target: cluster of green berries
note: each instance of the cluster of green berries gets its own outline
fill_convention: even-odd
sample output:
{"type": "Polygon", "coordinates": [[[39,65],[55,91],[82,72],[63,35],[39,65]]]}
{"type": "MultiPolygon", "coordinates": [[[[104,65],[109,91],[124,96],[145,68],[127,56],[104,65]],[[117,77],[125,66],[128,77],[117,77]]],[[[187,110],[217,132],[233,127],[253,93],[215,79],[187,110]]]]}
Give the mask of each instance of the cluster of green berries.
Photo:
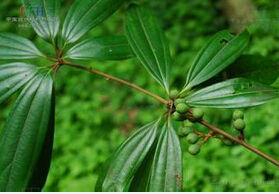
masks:
{"type": "Polygon", "coordinates": [[[246,125],[244,119],[244,114],[243,112],[239,110],[235,110],[233,114],[233,127],[240,132],[242,132],[245,128],[246,125]]]}
{"type": "Polygon", "coordinates": [[[199,138],[197,134],[195,133],[194,132],[193,125],[194,124],[189,121],[184,121],[181,127],[180,127],[178,132],[179,136],[184,137],[186,137],[186,140],[188,144],[190,144],[188,148],[188,152],[193,155],[197,155],[200,151],[200,145],[198,143],[199,138]]]}
{"type": "MultiPolygon", "coordinates": [[[[173,118],[178,121],[182,121],[186,120],[186,118],[185,114],[190,111],[190,107],[187,105],[186,100],[187,99],[181,98],[177,98],[179,94],[180,93],[176,90],[172,90],[170,93],[170,97],[173,101],[174,99],[175,112],[173,112],[173,118]]],[[[192,114],[194,118],[194,119],[199,120],[203,118],[204,114],[204,112],[200,109],[192,109],[192,114]]]]}

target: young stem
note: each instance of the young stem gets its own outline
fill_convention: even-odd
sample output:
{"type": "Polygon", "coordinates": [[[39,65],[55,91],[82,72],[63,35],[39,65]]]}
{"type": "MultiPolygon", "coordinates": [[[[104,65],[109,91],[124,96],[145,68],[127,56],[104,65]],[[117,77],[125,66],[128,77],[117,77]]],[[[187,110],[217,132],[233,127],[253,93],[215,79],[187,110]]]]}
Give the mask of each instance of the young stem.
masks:
{"type": "Polygon", "coordinates": [[[104,73],[96,70],[92,68],[85,67],[75,64],[72,63],[67,61],[63,61],[63,64],[69,66],[80,69],[87,71],[91,73],[99,75],[104,77],[108,80],[112,80],[119,83],[126,85],[143,93],[147,95],[152,97],[161,103],[166,104],[164,105],[169,105],[169,102],[166,100],[144,89],[136,85],[126,81],[110,75],[104,73]]]}
{"type": "Polygon", "coordinates": [[[278,167],[279,167],[279,162],[273,158],[269,156],[252,146],[242,140],[239,139],[233,136],[218,128],[202,120],[198,122],[203,125],[213,131],[222,135],[228,139],[229,139],[241,145],[258,155],[272,163],[278,167]]]}

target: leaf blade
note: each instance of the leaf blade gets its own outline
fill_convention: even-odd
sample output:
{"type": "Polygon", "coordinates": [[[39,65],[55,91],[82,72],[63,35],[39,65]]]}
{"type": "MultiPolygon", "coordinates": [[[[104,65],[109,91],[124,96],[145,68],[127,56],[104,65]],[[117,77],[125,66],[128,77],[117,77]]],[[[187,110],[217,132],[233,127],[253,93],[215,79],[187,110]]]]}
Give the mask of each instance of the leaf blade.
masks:
{"type": "Polygon", "coordinates": [[[80,1],[76,0],[68,12],[62,28],[62,37],[66,43],[71,43],[75,42],[90,30],[105,20],[110,16],[117,10],[119,9],[121,5],[126,1],[124,0],[86,0],[80,1]]]}
{"type": "Polygon", "coordinates": [[[126,36],[131,47],[137,57],[141,63],[144,67],[155,80],[169,92],[169,84],[170,70],[171,58],[168,44],[166,38],[155,17],[147,10],[140,6],[132,5],[127,11],[125,17],[125,26],[126,36]]]}
{"type": "Polygon", "coordinates": [[[102,185],[102,191],[124,191],[130,183],[132,178],[134,174],[137,170],[147,154],[153,143],[156,137],[157,133],[157,127],[158,121],[156,121],[148,124],[138,130],[131,136],[118,148],[116,152],[113,156],[107,172],[102,185]]]}
{"type": "Polygon", "coordinates": [[[243,55],[239,57],[239,58],[235,63],[231,65],[226,69],[225,70],[226,76],[230,78],[241,77],[253,80],[261,83],[270,85],[271,84],[275,82],[279,74],[279,66],[276,61],[270,59],[270,58],[258,55],[243,55]]]}
{"type": "Polygon", "coordinates": [[[241,108],[255,106],[262,104],[279,97],[279,89],[275,88],[250,80],[243,78],[237,78],[225,81],[224,81],[202,89],[195,92],[186,98],[186,102],[191,106],[196,107],[201,107],[222,108],[241,108]]]}
{"type": "Polygon", "coordinates": [[[123,36],[101,36],[103,37],[99,37],[88,40],[83,41],[80,43],[76,45],[69,50],[67,52],[65,58],[75,59],[80,60],[88,60],[92,59],[103,60],[118,60],[127,59],[133,57],[133,54],[129,45],[125,37],[123,36]]]}
{"type": "Polygon", "coordinates": [[[58,33],[60,21],[59,16],[60,5],[60,1],[58,0],[22,0],[22,2],[24,6],[25,13],[27,16],[31,21],[30,23],[37,34],[41,37],[46,40],[49,40],[53,43],[58,33]]]}
{"type": "Polygon", "coordinates": [[[188,73],[186,83],[183,90],[184,91],[197,85],[211,78],[220,72],[227,67],[239,57],[248,44],[249,40],[249,35],[248,31],[244,31],[238,35],[234,36],[227,31],[226,29],[215,34],[206,44],[201,50],[198,55],[190,69],[188,73]]]}
{"type": "Polygon", "coordinates": [[[172,127],[171,123],[167,123],[163,128],[160,135],[157,146],[152,166],[149,187],[149,191],[154,192],[178,192],[182,190],[182,154],[179,140],[176,133],[172,127]]]}
{"type": "Polygon", "coordinates": [[[20,36],[10,33],[0,33],[0,59],[31,59],[39,57],[44,57],[44,56],[33,43],[29,40],[20,36]]]}
{"type": "Polygon", "coordinates": [[[50,120],[50,115],[52,103],[53,82],[51,76],[45,76],[40,74],[24,88],[14,105],[14,106],[7,121],[0,140],[1,155],[0,160],[0,191],[24,191],[34,171],[38,158],[40,154],[47,131],[48,124],[50,120]]]}
{"type": "Polygon", "coordinates": [[[37,71],[33,65],[31,65],[23,63],[12,63],[8,64],[2,65],[0,67],[0,104],[2,103],[6,100],[12,95],[20,89],[29,81],[34,78],[34,77],[37,73],[37,71]]]}

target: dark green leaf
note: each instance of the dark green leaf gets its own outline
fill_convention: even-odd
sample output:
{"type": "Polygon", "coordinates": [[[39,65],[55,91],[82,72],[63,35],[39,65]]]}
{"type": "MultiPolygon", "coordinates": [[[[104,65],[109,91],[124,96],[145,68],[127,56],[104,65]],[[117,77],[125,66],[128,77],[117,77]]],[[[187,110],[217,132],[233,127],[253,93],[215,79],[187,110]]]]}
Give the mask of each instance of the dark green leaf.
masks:
{"type": "Polygon", "coordinates": [[[197,107],[202,107],[223,108],[236,108],[249,107],[259,105],[267,102],[271,100],[279,97],[279,89],[275,88],[250,80],[243,78],[237,78],[229,80],[219,83],[218,83],[195,92],[191,95],[187,97],[187,102],[190,106],[197,107]]]}
{"type": "Polygon", "coordinates": [[[102,184],[102,191],[123,191],[129,186],[134,175],[138,169],[148,153],[156,138],[158,125],[159,120],[148,124],[138,130],[121,145],[113,156],[104,180],[102,184]]]}
{"type": "Polygon", "coordinates": [[[25,38],[9,33],[0,33],[0,59],[28,59],[40,57],[44,57],[44,56],[37,48],[32,42],[25,38]]]}
{"type": "Polygon", "coordinates": [[[223,30],[214,35],[206,44],[201,50],[195,60],[188,73],[186,83],[184,88],[182,92],[187,90],[211,78],[220,72],[227,67],[237,59],[241,54],[248,44],[249,40],[249,32],[245,31],[235,37],[226,30],[223,30]]]}
{"type": "Polygon", "coordinates": [[[161,134],[159,138],[155,154],[154,159],[151,170],[151,174],[149,186],[149,191],[154,192],[178,192],[182,190],[182,154],[179,139],[170,122],[162,128],[161,134]]]}
{"type": "Polygon", "coordinates": [[[0,68],[0,104],[3,102],[22,87],[36,75],[37,71],[35,67],[31,65],[23,63],[12,63],[10,64],[1,65],[0,68]]]}
{"type": "Polygon", "coordinates": [[[76,0],[68,12],[63,27],[62,32],[62,36],[66,43],[72,43],[76,41],[80,38],[86,33],[93,28],[105,20],[115,12],[115,11],[119,9],[121,5],[126,1],[124,0],[76,0]]]}
{"type": "Polygon", "coordinates": [[[126,35],[129,43],[135,54],[142,64],[146,69],[154,78],[158,82],[165,88],[168,93],[169,90],[169,84],[170,66],[171,60],[170,53],[167,41],[162,30],[159,26],[158,22],[154,16],[147,10],[141,7],[133,5],[127,10],[125,18],[125,23],[126,35]]]}
{"type": "Polygon", "coordinates": [[[43,145],[42,150],[36,164],[36,166],[34,169],[33,174],[29,182],[26,190],[29,191],[33,191],[40,192],[44,186],[47,179],[47,177],[49,170],[51,162],[53,145],[54,137],[55,107],[55,97],[54,92],[53,90],[52,97],[52,104],[51,106],[50,119],[47,134],[43,145]]]}
{"type": "Polygon", "coordinates": [[[139,168],[135,174],[133,179],[131,183],[129,191],[132,192],[148,192],[149,186],[150,176],[150,172],[154,156],[156,148],[156,143],[155,141],[152,147],[144,160],[139,168]]]}
{"type": "Polygon", "coordinates": [[[279,64],[276,62],[267,57],[265,57],[258,55],[243,55],[233,64],[228,67],[225,71],[226,76],[230,78],[239,77],[247,78],[256,81],[269,85],[276,81],[276,80],[279,76],[279,64]]]}
{"type": "Polygon", "coordinates": [[[53,90],[53,82],[51,77],[39,74],[38,74],[35,79],[28,83],[22,91],[14,105],[3,131],[0,141],[0,191],[24,191],[27,187],[30,180],[34,175],[37,164],[45,142],[50,121],[50,114],[52,113],[53,105],[53,98],[52,94],[53,90]]]}
{"type": "Polygon", "coordinates": [[[75,59],[86,60],[90,59],[107,60],[119,60],[126,59],[134,56],[131,49],[125,37],[123,36],[106,36],[104,37],[100,37],[88,40],[86,40],[76,45],[69,50],[66,54],[65,58],[75,59]]]}
{"type": "Polygon", "coordinates": [[[24,6],[24,10],[26,15],[37,34],[44,39],[47,40],[54,42],[54,40],[58,32],[59,28],[60,21],[59,17],[60,7],[60,0],[22,0],[22,2],[24,6]]]}

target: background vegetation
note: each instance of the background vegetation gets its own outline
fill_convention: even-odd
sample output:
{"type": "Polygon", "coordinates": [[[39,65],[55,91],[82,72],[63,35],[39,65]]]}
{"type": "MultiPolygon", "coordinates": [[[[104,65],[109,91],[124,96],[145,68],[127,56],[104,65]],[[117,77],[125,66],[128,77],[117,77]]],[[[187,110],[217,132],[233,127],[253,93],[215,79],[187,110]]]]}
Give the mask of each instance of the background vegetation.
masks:
{"type": "MultiPolygon", "coordinates": [[[[101,165],[129,134],[134,129],[157,118],[162,112],[162,107],[154,100],[118,84],[107,81],[100,77],[92,75],[62,66],[56,79],[56,127],[53,160],[45,191],[93,191],[101,165]]],[[[195,157],[189,155],[186,151],[186,144],[182,138],[181,143],[184,148],[183,159],[184,191],[278,191],[279,185],[279,169],[240,146],[229,147],[222,145],[219,140],[210,140],[202,149],[201,153],[195,157]]],[[[220,30],[226,28],[234,28],[244,23],[234,20],[225,14],[226,10],[231,8],[223,5],[221,0],[196,0],[192,1],[180,0],[170,0],[154,1],[142,0],[142,2],[158,16],[169,39],[174,61],[172,85],[179,88],[184,83],[187,68],[208,37],[220,30]]],[[[254,0],[253,3],[257,11],[247,8],[248,13],[256,15],[254,19],[246,21],[252,35],[251,43],[245,54],[259,54],[273,60],[276,67],[279,56],[279,15],[277,1],[269,0],[254,0]]],[[[262,106],[245,110],[245,119],[247,123],[247,141],[279,160],[279,100],[262,106]]],[[[90,64],[94,67],[107,73],[121,77],[158,94],[163,95],[163,91],[139,64],[135,59],[113,62],[89,61],[80,63],[84,65],[90,64]]],[[[44,49],[46,53],[50,52],[48,44],[38,39],[30,26],[25,23],[10,21],[12,17],[19,17],[20,0],[8,0],[0,2],[0,32],[11,32],[22,35],[34,41],[40,49],[44,49]]],[[[118,34],[123,34],[123,16],[124,10],[121,10],[103,24],[90,32],[89,37],[101,35],[118,34]]],[[[206,110],[208,114],[206,119],[226,130],[231,132],[231,110],[206,110]]],[[[0,109],[0,129],[2,128],[14,98],[12,98],[0,109]]],[[[61,15],[65,14],[72,2],[63,0],[61,15]]],[[[279,86],[279,80],[273,84],[279,86]]],[[[45,61],[35,61],[40,64],[45,61]]],[[[1,61],[2,65],[8,61],[1,61]]],[[[239,3],[239,8],[244,7],[239,3]]]]}

